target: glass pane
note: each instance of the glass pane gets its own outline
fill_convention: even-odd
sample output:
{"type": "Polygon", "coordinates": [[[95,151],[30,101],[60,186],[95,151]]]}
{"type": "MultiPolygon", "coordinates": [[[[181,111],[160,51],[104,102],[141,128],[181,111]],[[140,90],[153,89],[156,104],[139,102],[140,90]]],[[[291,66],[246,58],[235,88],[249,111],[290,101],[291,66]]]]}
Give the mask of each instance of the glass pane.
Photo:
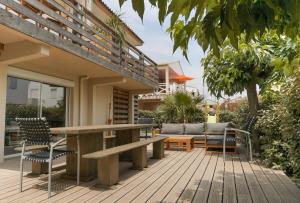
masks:
{"type": "Polygon", "coordinates": [[[20,144],[20,137],[18,132],[18,128],[15,119],[17,117],[39,117],[41,112],[39,110],[41,85],[37,82],[16,78],[12,77],[8,77],[7,91],[6,106],[6,117],[5,140],[5,155],[8,155],[18,153],[13,149],[20,144]]]}
{"type": "Polygon", "coordinates": [[[42,84],[42,94],[41,98],[42,104],[42,116],[46,118],[51,128],[52,127],[61,127],[65,126],[65,117],[66,113],[65,102],[66,104],[65,97],[65,92],[66,92],[64,87],[55,86],[46,84],[42,84]]]}

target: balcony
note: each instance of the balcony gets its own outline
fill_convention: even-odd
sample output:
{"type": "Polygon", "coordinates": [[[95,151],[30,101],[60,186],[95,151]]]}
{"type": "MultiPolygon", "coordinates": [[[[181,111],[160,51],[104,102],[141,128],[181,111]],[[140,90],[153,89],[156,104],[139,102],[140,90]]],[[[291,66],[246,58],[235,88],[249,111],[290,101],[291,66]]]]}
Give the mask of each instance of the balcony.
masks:
{"type": "Polygon", "coordinates": [[[187,86],[183,84],[177,84],[175,83],[167,87],[166,83],[159,83],[158,88],[152,93],[145,94],[139,95],[139,99],[144,100],[158,100],[156,99],[162,100],[167,96],[175,93],[179,91],[183,91],[188,93],[192,95],[193,96],[200,96],[199,90],[196,88],[191,86],[187,86]]]}
{"type": "Polygon", "coordinates": [[[55,47],[59,48],[102,66],[107,69],[133,79],[144,83],[154,88],[158,83],[158,72],[156,63],[131,44],[127,42],[119,43],[117,34],[86,8],[76,1],[72,0],[0,0],[0,24],[22,33],[26,35],[55,47]]]}

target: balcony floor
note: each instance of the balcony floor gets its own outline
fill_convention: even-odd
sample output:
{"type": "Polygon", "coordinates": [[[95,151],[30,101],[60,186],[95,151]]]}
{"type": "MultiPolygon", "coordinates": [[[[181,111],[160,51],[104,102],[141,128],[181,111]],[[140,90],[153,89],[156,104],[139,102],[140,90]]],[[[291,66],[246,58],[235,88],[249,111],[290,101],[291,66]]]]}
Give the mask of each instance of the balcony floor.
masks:
{"type": "MultiPolygon", "coordinates": [[[[244,161],[240,156],[228,156],[225,165],[221,155],[205,154],[204,150],[197,148],[191,152],[167,151],[166,158],[159,160],[149,159],[149,167],[142,171],[128,170],[129,164],[122,163],[121,172],[121,180],[119,184],[110,189],[106,189],[94,187],[95,181],[87,182],[83,183],[79,186],[74,186],[75,181],[68,181],[57,178],[53,183],[53,195],[49,202],[139,202],[207,202],[273,202],[300,202],[300,191],[295,184],[291,182],[287,176],[281,171],[277,171],[265,168],[261,166],[244,161]]],[[[18,182],[19,174],[17,169],[18,163],[18,159],[8,161],[0,166],[0,202],[38,202],[43,201],[47,202],[47,180],[45,175],[39,178],[27,176],[24,180],[24,187],[25,191],[21,193],[18,192],[18,182]]],[[[28,162],[26,169],[29,170],[30,166],[28,162]]],[[[58,176],[60,172],[56,172],[54,176],[58,176]]]]}

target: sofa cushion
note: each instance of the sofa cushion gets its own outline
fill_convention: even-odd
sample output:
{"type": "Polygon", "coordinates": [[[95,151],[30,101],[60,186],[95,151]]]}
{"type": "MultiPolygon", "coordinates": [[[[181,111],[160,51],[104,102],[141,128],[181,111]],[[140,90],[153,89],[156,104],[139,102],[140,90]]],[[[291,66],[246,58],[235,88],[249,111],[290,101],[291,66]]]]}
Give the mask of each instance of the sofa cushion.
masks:
{"type": "Polygon", "coordinates": [[[207,134],[218,134],[223,135],[226,127],[234,127],[232,123],[207,123],[207,128],[206,130],[207,134]]]}
{"type": "Polygon", "coordinates": [[[185,134],[188,135],[199,135],[203,134],[204,130],[204,123],[197,123],[195,124],[184,124],[185,130],[185,134]]]}
{"type": "Polygon", "coordinates": [[[183,135],[184,131],[184,125],[182,124],[167,124],[163,123],[162,125],[161,134],[166,134],[179,135],[183,135]]]}
{"type": "MultiPolygon", "coordinates": [[[[207,136],[207,145],[219,145],[223,146],[224,139],[223,141],[224,136],[222,135],[211,135],[207,136]]],[[[226,138],[226,145],[229,146],[235,146],[235,137],[229,136],[227,137],[226,138]]]]}
{"type": "Polygon", "coordinates": [[[193,140],[204,140],[206,136],[204,135],[189,135],[187,136],[191,136],[195,139],[193,140]]]}

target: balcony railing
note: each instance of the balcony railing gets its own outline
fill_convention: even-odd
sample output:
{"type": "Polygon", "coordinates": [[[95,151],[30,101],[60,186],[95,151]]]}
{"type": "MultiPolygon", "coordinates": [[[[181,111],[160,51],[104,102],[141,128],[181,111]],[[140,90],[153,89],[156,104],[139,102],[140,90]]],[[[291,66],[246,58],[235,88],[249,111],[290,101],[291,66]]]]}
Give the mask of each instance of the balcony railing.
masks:
{"type": "Polygon", "coordinates": [[[97,57],[101,64],[113,70],[124,73],[136,79],[140,79],[149,83],[153,86],[156,86],[158,82],[158,71],[155,62],[145,55],[135,47],[126,42],[120,43],[118,40],[117,34],[86,8],[78,3],[76,0],[0,0],[0,9],[5,10],[33,24],[38,28],[43,29],[53,34],[78,46],[89,54],[97,57]]]}
{"type": "Polygon", "coordinates": [[[190,86],[185,86],[185,88],[183,84],[178,84],[172,85],[167,88],[166,83],[159,83],[158,88],[152,93],[145,94],[139,95],[139,99],[163,99],[167,96],[175,93],[179,91],[183,91],[188,93],[192,95],[193,96],[200,96],[199,90],[197,88],[190,86]]]}

